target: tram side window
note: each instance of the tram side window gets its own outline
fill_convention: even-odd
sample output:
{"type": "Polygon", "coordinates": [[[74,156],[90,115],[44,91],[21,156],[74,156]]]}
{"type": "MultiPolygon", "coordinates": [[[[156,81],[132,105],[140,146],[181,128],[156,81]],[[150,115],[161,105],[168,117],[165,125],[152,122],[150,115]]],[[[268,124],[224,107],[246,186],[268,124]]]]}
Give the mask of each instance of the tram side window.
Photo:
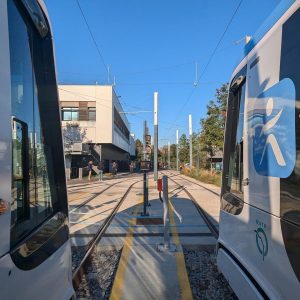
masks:
{"type": "Polygon", "coordinates": [[[242,183],[243,177],[243,139],[244,117],[245,86],[244,82],[233,94],[233,98],[231,110],[230,121],[231,123],[230,130],[232,137],[230,143],[230,152],[228,156],[229,160],[228,172],[225,177],[227,181],[226,184],[226,191],[231,193],[242,199],[243,199],[243,187],[242,183]]]}
{"type": "Polygon", "coordinates": [[[13,200],[11,205],[12,213],[12,222],[16,222],[18,220],[24,220],[27,216],[28,210],[27,205],[28,201],[27,188],[27,184],[25,176],[26,172],[26,151],[27,141],[26,143],[27,135],[27,128],[26,124],[19,121],[13,118],[12,127],[12,147],[13,151],[12,156],[12,198],[13,200]]]}
{"type": "Polygon", "coordinates": [[[33,60],[35,55],[36,43],[42,43],[42,39],[38,34],[36,30],[30,22],[17,7],[14,1],[8,1],[9,38],[10,48],[12,122],[12,197],[11,240],[11,247],[19,242],[28,234],[54,213],[53,205],[53,201],[50,189],[50,181],[48,173],[49,169],[45,157],[51,154],[44,142],[42,126],[40,121],[38,91],[39,87],[36,82],[35,77],[35,65],[33,60]]]}

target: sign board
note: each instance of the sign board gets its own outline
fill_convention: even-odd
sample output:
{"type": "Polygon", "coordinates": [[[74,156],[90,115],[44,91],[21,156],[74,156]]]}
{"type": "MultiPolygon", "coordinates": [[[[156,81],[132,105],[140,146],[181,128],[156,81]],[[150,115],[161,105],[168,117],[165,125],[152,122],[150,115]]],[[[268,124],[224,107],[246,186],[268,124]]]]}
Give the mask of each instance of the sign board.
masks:
{"type": "Polygon", "coordinates": [[[151,141],[151,135],[145,135],[145,152],[148,154],[150,154],[152,150],[151,141]]]}
{"type": "Polygon", "coordinates": [[[151,146],[147,145],[146,144],[145,150],[146,154],[150,154],[152,149],[151,146]]]}
{"type": "Polygon", "coordinates": [[[151,161],[141,161],[140,165],[140,169],[144,171],[150,171],[151,167],[151,161]]]}
{"type": "Polygon", "coordinates": [[[145,139],[146,145],[149,144],[151,145],[151,135],[145,135],[145,139]]]}

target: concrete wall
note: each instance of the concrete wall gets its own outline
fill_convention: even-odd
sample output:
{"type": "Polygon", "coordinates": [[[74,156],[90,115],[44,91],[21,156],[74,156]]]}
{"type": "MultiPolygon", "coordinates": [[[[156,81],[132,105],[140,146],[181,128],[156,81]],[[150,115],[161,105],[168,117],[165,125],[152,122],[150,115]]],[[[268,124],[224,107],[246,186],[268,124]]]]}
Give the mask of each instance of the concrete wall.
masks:
{"type": "MultiPolygon", "coordinates": [[[[93,143],[99,143],[112,144],[121,149],[132,154],[132,148],[130,136],[128,140],[114,123],[114,106],[118,112],[122,112],[123,110],[118,97],[114,91],[112,86],[88,85],[59,85],[59,91],[60,101],[65,108],[68,101],[73,108],[78,102],[89,102],[89,105],[96,105],[96,121],[74,121],[73,123],[78,123],[82,129],[86,129],[86,142],[93,143]]],[[[129,131],[129,123],[125,114],[119,114],[129,131]]],[[[66,126],[66,123],[72,123],[71,121],[62,121],[62,127],[66,126]]]]}

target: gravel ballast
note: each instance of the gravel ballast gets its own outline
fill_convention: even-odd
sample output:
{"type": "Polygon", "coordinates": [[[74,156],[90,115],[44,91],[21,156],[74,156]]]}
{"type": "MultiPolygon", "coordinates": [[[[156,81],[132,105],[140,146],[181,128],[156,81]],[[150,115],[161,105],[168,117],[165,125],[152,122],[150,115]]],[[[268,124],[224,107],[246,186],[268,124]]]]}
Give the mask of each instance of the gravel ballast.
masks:
{"type": "Polygon", "coordinates": [[[76,299],[109,299],[110,294],[121,253],[121,249],[109,249],[98,247],[92,255],[92,262],[86,271],[81,283],[76,293],[76,299]]]}
{"type": "Polygon", "coordinates": [[[195,299],[238,299],[235,295],[228,283],[222,274],[218,270],[216,262],[215,247],[213,246],[183,246],[183,249],[187,271],[194,300],[195,299]]]}

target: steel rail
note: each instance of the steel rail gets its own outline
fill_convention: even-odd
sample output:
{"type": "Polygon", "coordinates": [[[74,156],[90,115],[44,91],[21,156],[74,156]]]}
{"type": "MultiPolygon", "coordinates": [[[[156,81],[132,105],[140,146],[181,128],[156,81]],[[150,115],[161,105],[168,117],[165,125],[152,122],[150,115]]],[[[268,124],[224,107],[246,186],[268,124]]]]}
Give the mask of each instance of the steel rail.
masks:
{"type": "MultiPolygon", "coordinates": [[[[85,183],[72,184],[68,185],[67,183],[68,190],[71,192],[77,188],[85,187],[88,188],[93,186],[99,184],[99,180],[91,180],[93,181],[88,181],[85,183]]],[[[119,176],[112,178],[106,178],[102,181],[104,182],[109,181],[116,179],[120,179],[119,182],[123,179],[131,178],[140,177],[141,174],[135,173],[131,174],[128,174],[119,176]]]]}
{"type": "Polygon", "coordinates": [[[175,174],[175,176],[173,172],[172,175],[172,177],[181,176],[182,181],[183,180],[185,180],[189,182],[199,186],[208,191],[218,196],[220,196],[220,194],[214,191],[213,190],[206,187],[205,186],[195,182],[186,178],[186,176],[181,174],[175,174]],[[184,179],[182,176],[185,176],[184,179]]]}
{"type": "MultiPolygon", "coordinates": [[[[213,223],[208,216],[207,212],[200,206],[196,200],[188,190],[183,186],[177,182],[173,179],[169,177],[169,179],[182,188],[182,189],[188,196],[192,201],[202,218],[209,228],[211,232],[216,239],[218,239],[219,233],[218,229],[216,227],[213,223]]],[[[195,184],[197,185],[196,182],[195,184]]]]}
{"type": "MultiPolygon", "coordinates": [[[[71,209],[69,213],[70,213],[84,206],[98,196],[102,194],[109,189],[114,186],[118,184],[123,183],[123,181],[117,181],[119,182],[115,182],[110,185],[99,192],[95,193],[91,193],[92,195],[92,196],[88,198],[88,199],[71,209]]],[[[79,199],[75,199],[77,200],[69,201],[70,202],[76,201],[79,199]]]]}
{"type": "Polygon", "coordinates": [[[140,180],[133,182],[128,188],[116,206],[115,206],[110,214],[101,225],[92,239],[88,244],[88,248],[85,253],[83,258],[73,273],[73,279],[72,279],[75,290],[77,290],[82,280],[82,278],[85,272],[85,270],[90,263],[91,261],[91,255],[96,245],[100,240],[105,233],[106,230],[110,224],[120,207],[126,198],[128,194],[134,185],[142,181],[140,180]]]}

